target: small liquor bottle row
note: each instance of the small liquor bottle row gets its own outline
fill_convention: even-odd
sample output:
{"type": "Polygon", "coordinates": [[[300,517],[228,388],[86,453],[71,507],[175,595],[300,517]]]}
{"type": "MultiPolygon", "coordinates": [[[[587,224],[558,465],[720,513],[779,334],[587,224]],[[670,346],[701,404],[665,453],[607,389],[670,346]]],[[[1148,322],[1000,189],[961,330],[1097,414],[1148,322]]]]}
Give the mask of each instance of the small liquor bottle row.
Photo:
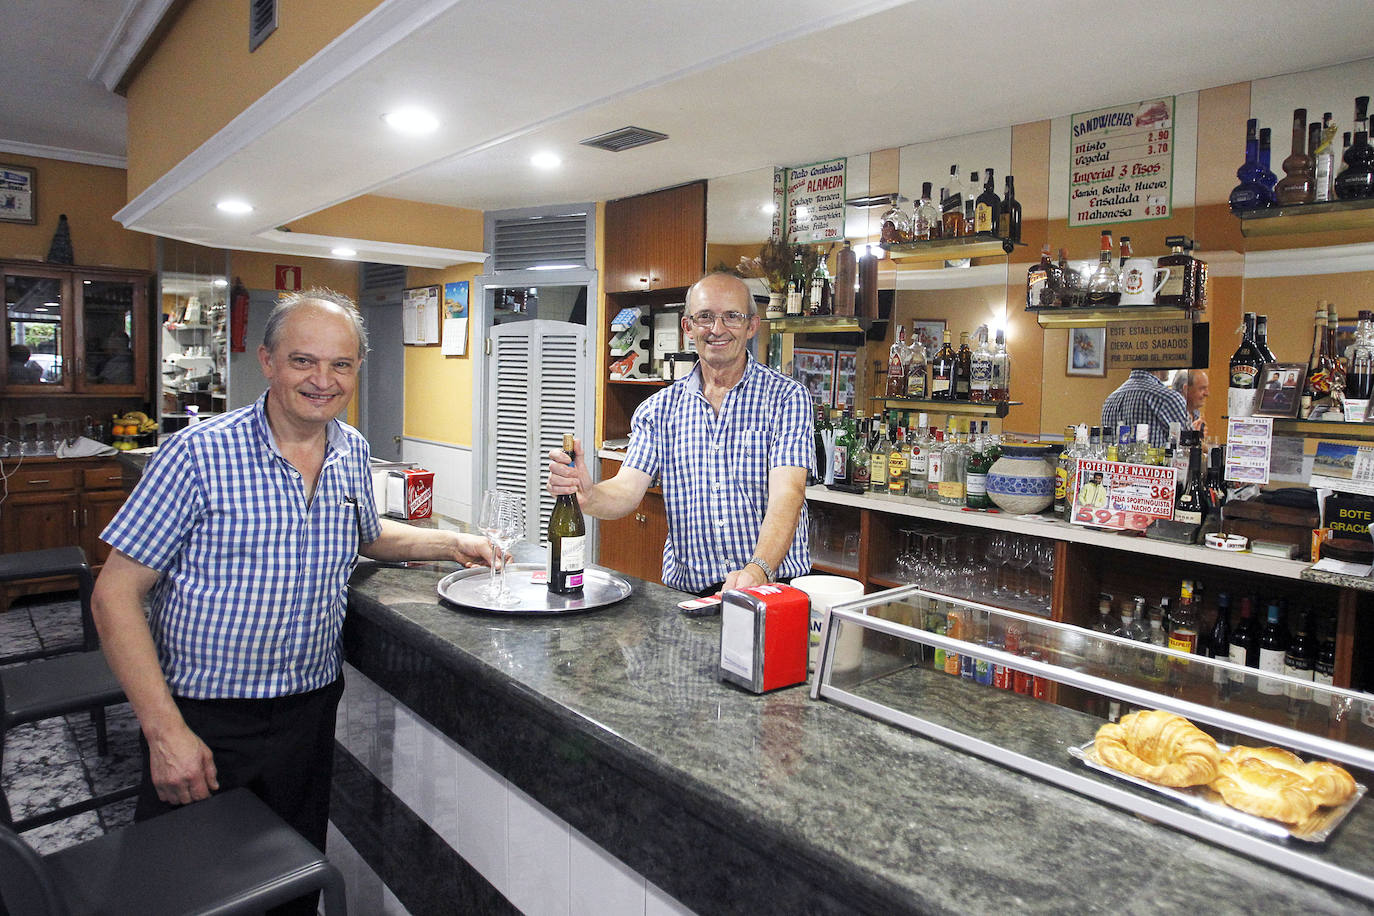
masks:
{"type": "Polygon", "coordinates": [[[969,332],[960,332],[960,344],[957,350],[952,346],[951,331],[944,330],[942,346],[934,352],[927,351],[917,334],[917,327],[913,325],[912,339],[908,344],[904,326],[898,325],[896,339],[890,348],[885,389],[886,397],[981,402],[1006,402],[1009,398],[1011,366],[1002,329],[995,331],[995,343],[989,341],[989,330],[984,324],[972,332],[977,342],[976,350],[971,344],[969,332]]]}
{"type": "Polygon", "coordinates": [[[1207,264],[1189,253],[1194,247],[1193,241],[1185,236],[1169,236],[1164,240],[1171,253],[1156,259],[1133,256],[1130,236],[1122,236],[1118,259],[1113,264],[1113,237],[1110,230],[1102,230],[1100,237],[1098,264],[1086,275],[1069,265],[1064,248],[1060,248],[1058,263],[1051,260],[1049,243],[1043,245],[1040,262],[1028,268],[1026,302],[1028,310],[1068,307],[1108,308],[1119,306],[1158,305],[1200,311],[1206,307],[1207,264]]]}
{"type": "Polygon", "coordinates": [[[961,182],[957,165],[951,165],[949,179],[937,198],[932,197],[933,182],[923,182],[921,196],[908,212],[902,205],[906,198],[897,197],[880,218],[882,244],[895,245],[946,238],[985,235],[1019,242],[1021,238],[1022,207],[1015,197],[1013,175],[1006,176],[1004,194],[1000,199],[996,192],[994,170],[986,169],[981,179],[978,170],[970,170],[967,182],[961,182]]]}
{"type": "Polygon", "coordinates": [[[1245,161],[1237,171],[1239,183],[1230,194],[1229,206],[1236,214],[1273,207],[1285,207],[1338,200],[1354,200],[1374,197],[1374,149],[1369,142],[1368,115],[1368,95],[1355,99],[1355,133],[1345,132],[1339,158],[1335,142],[1338,129],[1331,112],[1325,112],[1321,120],[1307,123],[1307,108],[1298,108],[1293,111],[1291,153],[1282,163],[1284,178],[1278,178],[1270,167],[1270,128],[1258,129],[1257,118],[1247,121],[1245,161]]]}
{"type": "Polygon", "coordinates": [[[1262,406],[1267,414],[1287,412],[1308,419],[1321,418],[1327,414],[1353,422],[1364,422],[1374,390],[1374,311],[1361,309],[1353,341],[1342,350],[1337,343],[1338,319],[1334,303],[1319,300],[1314,314],[1312,343],[1304,372],[1291,368],[1267,374],[1265,369],[1281,362],[1268,346],[1265,316],[1246,312],[1240,342],[1229,363],[1228,414],[1234,417],[1249,417],[1262,406]]]}

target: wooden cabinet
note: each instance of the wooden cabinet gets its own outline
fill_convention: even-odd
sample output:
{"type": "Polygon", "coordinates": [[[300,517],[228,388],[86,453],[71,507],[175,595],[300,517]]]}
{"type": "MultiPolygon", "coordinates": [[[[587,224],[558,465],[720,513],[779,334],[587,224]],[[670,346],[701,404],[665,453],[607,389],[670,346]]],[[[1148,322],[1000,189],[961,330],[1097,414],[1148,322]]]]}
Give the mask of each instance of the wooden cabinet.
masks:
{"type": "MultiPolygon", "coordinates": [[[[81,546],[93,570],[97,572],[110,552],[99,536],[127,497],[121,465],[112,459],[25,458],[5,460],[2,470],[8,479],[8,495],[0,505],[0,547],[5,553],[70,546],[81,546]]],[[[7,607],[10,600],[23,595],[69,590],[77,586],[71,577],[28,580],[7,583],[0,587],[0,609],[7,607]]]]}
{"type": "Polygon", "coordinates": [[[5,346],[0,349],[0,393],[15,397],[80,396],[146,397],[149,391],[150,355],[149,275],[138,271],[66,267],[0,260],[0,276],[5,296],[5,346]]]}
{"type": "MultiPolygon", "coordinates": [[[[632,576],[661,584],[662,554],[668,531],[663,495],[651,489],[634,512],[620,519],[599,521],[600,541],[598,565],[632,576]]],[[[617,473],[621,462],[609,459],[601,459],[601,479],[607,479],[617,473]]]]}
{"type": "Polygon", "coordinates": [[[606,204],[604,218],[605,234],[604,281],[607,292],[638,291],[689,286],[701,277],[705,269],[706,231],[706,182],[700,181],[639,196],[610,201],[606,204]]]}

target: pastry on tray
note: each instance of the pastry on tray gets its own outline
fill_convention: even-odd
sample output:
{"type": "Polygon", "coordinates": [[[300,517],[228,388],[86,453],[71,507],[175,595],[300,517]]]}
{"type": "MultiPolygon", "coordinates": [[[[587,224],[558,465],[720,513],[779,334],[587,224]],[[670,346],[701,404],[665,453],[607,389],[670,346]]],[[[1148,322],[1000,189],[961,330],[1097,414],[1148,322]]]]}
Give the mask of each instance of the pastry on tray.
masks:
{"type": "Polygon", "coordinates": [[[1319,806],[1344,804],[1357,792],[1354,778],[1340,766],[1325,761],[1307,763],[1288,751],[1276,747],[1254,748],[1237,745],[1222,757],[1216,780],[1211,785],[1228,805],[1251,814],[1292,824],[1306,820],[1319,806]]]}
{"type": "Polygon", "coordinates": [[[1158,709],[1125,714],[1117,723],[1104,724],[1097,732],[1094,747],[1097,758],[1104,764],[1128,774],[1160,785],[1177,788],[1210,784],[1216,776],[1221,753],[1214,739],[1183,717],[1158,709]]]}

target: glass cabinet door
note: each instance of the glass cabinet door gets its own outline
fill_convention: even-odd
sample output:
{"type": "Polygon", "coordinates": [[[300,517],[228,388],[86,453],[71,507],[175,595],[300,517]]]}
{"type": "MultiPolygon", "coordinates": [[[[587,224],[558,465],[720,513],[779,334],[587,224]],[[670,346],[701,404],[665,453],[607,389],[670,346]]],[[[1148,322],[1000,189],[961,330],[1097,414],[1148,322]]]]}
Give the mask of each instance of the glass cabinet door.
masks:
{"type": "Polygon", "coordinates": [[[32,274],[4,273],[6,320],[5,389],[70,390],[71,383],[68,365],[71,318],[66,285],[61,276],[45,275],[36,271],[32,274]]]}
{"type": "Polygon", "coordinates": [[[147,371],[142,342],[146,340],[143,290],[138,283],[128,279],[114,278],[78,277],[75,285],[79,293],[82,328],[79,361],[79,389],[88,393],[124,394],[132,392],[147,371]]]}

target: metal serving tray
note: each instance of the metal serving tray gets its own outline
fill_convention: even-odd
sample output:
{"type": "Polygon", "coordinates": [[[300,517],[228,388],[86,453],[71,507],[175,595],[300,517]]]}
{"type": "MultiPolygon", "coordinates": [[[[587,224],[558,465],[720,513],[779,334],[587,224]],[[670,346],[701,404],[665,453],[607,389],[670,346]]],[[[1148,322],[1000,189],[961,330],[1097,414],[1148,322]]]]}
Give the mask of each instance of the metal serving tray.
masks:
{"type": "MultiPolygon", "coordinates": [[[[1312,843],[1324,843],[1366,793],[1366,786],[1357,783],[1356,793],[1342,806],[1318,808],[1305,822],[1290,826],[1280,822],[1248,814],[1226,805],[1219,794],[1205,786],[1176,788],[1159,785],[1115,769],[1100,761],[1095,752],[1095,741],[1089,741],[1082,745],[1068,748],[1070,755],[1092,769],[1156,792],[1195,809],[1223,823],[1275,839],[1294,839],[1312,843]]],[[[1218,744],[1218,748],[1225,754],[1229,746],[1218,744]]]]}
{"type": "Polygon", "coordinates": [[[507,589],[517,600],[513,606],[500,606],[484,593],[491,572],[485,567],[474,567],[455,571],[438,582],[437,590],[441,599],[465,609],[501,614],[524,615],[551,615],[580,613],[604,607],[628,597],[632,590],[628,581],[608,571],[587,566],[584,576],[583,594],[577,597],[557,595],[549,590],[542,576],[546,567],[540,563],[512,563],[507,566],[507,589]]]}

